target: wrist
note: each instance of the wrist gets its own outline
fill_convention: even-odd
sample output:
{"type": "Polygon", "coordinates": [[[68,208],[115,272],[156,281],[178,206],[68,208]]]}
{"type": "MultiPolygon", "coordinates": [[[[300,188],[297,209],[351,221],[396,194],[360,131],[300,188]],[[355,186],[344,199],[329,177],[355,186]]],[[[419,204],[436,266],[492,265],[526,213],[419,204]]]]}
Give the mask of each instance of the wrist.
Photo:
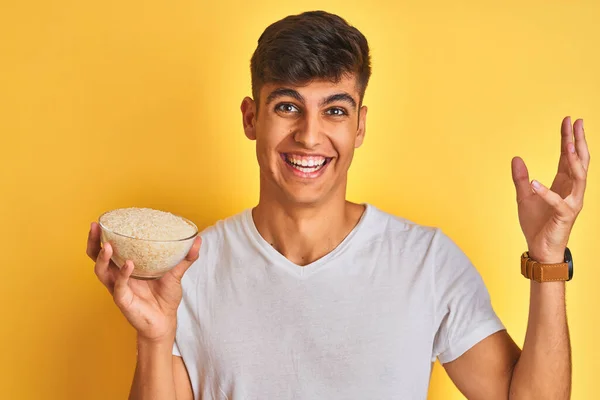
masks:
{"type": "Polygon", "coordinates": [[[138,332],[137,336],[137,340],[138,346],[153,347],[159,348],[166,346],[173,346],[175,339],[175,327],[164,334],[156,336],[146,336],[138,332]]]}
{"type": "Polygon", "coordinates": [[[529,257],[533,260],[539,263],[544,264],[558,264],[564,262],[564,250],[561,252],[546,252],[540,251],[534,248],[528,251],[529,257]]]}
{"type": "Polygon", "coordinates": [[[171,355],[172,353],[174,342],[174,337],[170,339],[168,338],[164,338],[160,340],[152,339],[145,338],[138,335],[137,342],[137,352],[139,357],[144,354],[149,355],[153,354],[157,354],[171,355]]]}

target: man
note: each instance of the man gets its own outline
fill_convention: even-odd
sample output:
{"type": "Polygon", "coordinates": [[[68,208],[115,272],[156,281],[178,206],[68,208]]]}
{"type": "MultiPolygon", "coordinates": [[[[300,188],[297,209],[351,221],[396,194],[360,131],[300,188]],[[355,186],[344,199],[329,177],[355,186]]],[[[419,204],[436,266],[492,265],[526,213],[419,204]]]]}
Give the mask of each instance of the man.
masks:
{"type": "Polygon", "coordinates": [[[583,201],[589,157],[581,119],[572,125],[568,117],[562,123],[562,148],[558,172],[551,190],[529,179],[524,162],[516,157],[512,164],[520,222],[527,241],[530,260],[524,256],[523,274],[532,278],[528,329],[522,352],[512,340],[491,307],[489,295],[477,271],[458,247],[440,231],[386,214],[371,205],[346,202],[347,173],[355,150],[365,137],[367,109],[362,102],[371,71],[368,43],[362,34],[339,17],[323,12],[310,12],[280,20],[266,29],[251,60],[253,98],[244,98],[241,107],[245,135],[255,141],[260,173],[260,197],[258,205],[203,231],[184,261],[158,281],[130,280],[133,265],[130,261],[120,270],[110,261],[112,246],[100,248],[98,224],[92,224],[87,252],[96,262],[95,271],[138,334],[137,364],[130,399],[425,399],[433,361],[438,358],[455,384],[470,399],[567,399],[570,394],[571,364],[565,309],[564,257],[569,234],[583,201]]]}

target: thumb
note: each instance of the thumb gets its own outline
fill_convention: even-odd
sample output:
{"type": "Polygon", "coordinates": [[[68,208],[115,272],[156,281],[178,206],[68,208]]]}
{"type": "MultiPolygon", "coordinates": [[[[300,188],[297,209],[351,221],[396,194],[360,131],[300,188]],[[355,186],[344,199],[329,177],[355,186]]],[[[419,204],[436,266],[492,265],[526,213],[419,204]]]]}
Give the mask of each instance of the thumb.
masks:
{"type": "Polygon", "coordinates": [[[519,157],[513,157],[511,165],[512,173],[512,177],[516,190],[517,201],[518,203],[529,196],[533,195],[529,182],[529,177],[527,168],[523,160],[519,157]]]}
{"type": "Polygon", "coordinates": [[[185,273],[194,262],[199,258],[199,254],[202,241],[201,237],[197,236],[195,239],[193,244],[185,258],[176,266],[170,271],[173,276],[180,282],[182,278],[185,273]]]}

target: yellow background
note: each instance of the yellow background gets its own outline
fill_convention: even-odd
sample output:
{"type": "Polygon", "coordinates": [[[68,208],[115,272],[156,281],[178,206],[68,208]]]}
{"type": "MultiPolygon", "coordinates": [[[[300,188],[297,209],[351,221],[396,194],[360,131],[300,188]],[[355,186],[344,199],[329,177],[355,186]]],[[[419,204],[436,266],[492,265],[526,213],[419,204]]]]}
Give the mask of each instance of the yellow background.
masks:
{"type": "MultiPolygon", "coordinates": [[[[259,35],[268,24],[287,15],[324,6],[321,1],[290,2],[276,1],[89,1],[58,0],[52,1],[4,1],[0,7],[0,222],[1,264],[0,399],[125,399],[134,369],[135,335],[93,274],[92,262],[83,254],[89,223],[105,210],[130,205],[157,207],[187,216],[203,227],[256,203],[258,171],[252,143],[243,137],[239,104],[250,91],[249,60],[259,35]]],[[[495,308],[517,342],[522,343],[526,326],[529,284],[520,276],[518,260],[525,245],[518,223],[510,166],[511,156],[523,155],[533,177],[550,184],[559,155],[559,129],[562,116],[584,117],[591,153],[600,154],[600,24],[600,3],[594,0],[570,2],[522,1],[495,2],[467,1],[333,1],[327,2],[327,10],[340,14],[363,31],[371,43],[374,71],[365,102],[369,107],[367,138],[351,169],[349,199],[368,202],[420,223],[441,226],[475,262],[489,288],[495,308]]],[[[595,399],[600,367],[599,332],[598,241],[600,230],[600,183],[596,165],[592,161],[585,207],[570,238],[576,266],[575,280],[568,284],[568,307],[574,355],[574,399],[595,399]]],[[[430,392],[430,399],[462,399],[437,364],[430,392]]]]}

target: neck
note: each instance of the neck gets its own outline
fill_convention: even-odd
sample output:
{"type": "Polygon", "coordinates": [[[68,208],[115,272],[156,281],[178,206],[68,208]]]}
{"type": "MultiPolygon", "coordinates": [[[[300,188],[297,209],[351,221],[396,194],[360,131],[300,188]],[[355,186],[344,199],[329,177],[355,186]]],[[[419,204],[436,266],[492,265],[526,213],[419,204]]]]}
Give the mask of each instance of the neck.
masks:
{"type": "Polygon", "coordinates": [[[253,210],[253,218],[257,229],[263,238],[279,252],[292,262],[301,266],[307,265],[321,258],[336,248],[352,230],[360,219],[364,210],[364,206],[346,201],[344,198],[327,201],[322,204],[310,206],[299,206],[295,204],[283,204],[277,201],[270,201],[261,197],[261,201],[253,210]]]}

